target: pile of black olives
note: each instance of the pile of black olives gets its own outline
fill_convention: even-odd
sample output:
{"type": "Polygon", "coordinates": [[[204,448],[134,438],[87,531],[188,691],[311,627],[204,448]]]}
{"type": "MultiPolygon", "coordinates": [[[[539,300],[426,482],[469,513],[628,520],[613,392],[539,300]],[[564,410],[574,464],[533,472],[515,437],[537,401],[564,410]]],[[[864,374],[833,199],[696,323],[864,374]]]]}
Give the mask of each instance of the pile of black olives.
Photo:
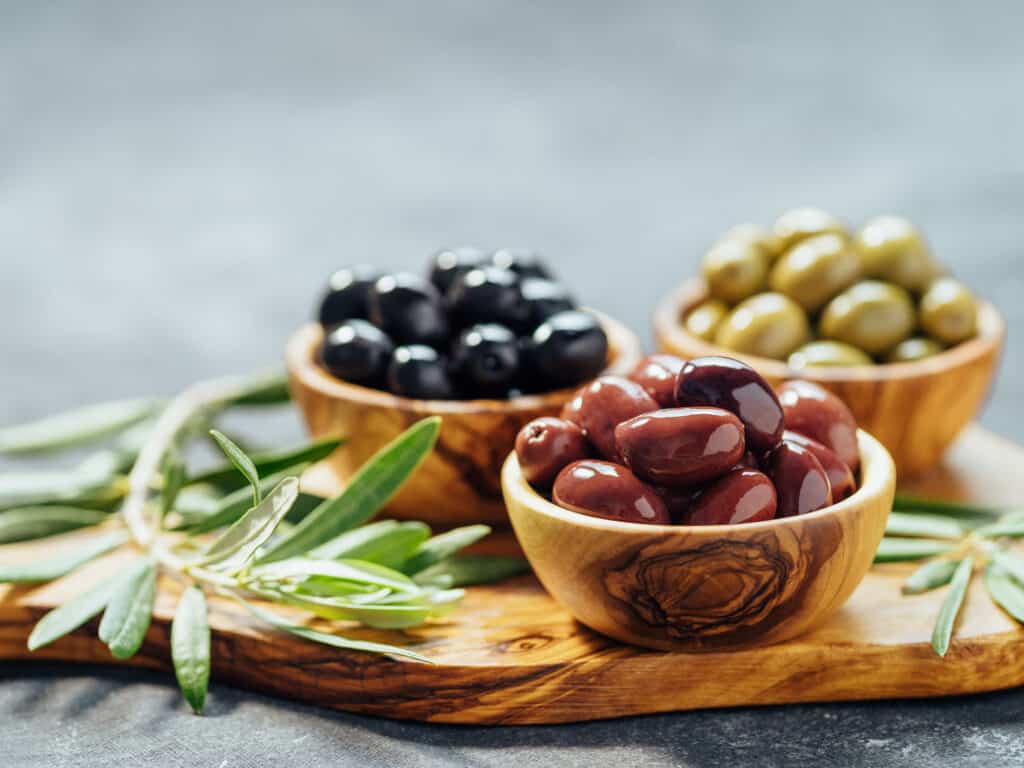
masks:
{"type": "Polygon", "coordinates": [[[848,408],[835,396],[809,381],[789,381],[776,392],[749,366],[732,358],[714,356],[687,360],[661,354],[643,359],[627,377],[603,376],[580,389],[558,417],[532,420],[518,433],[515,449],[525,480],[560,506],[587,515],[635,523],[696,525],[741,524],[809,513],[842,500],[856,491],[859,460],[856,423],[848,408]]]}
{"type": "Polygon", "coordinates": [[[507,248],[488,254],[477,248],[443,249],[432,257],[426,278],[409,273],[385,273],[367,264],[344,268],[332,275],[317,314],[326,334],[318,356],[323,367],[340,380],[416,399],[500,399],[574,386],[597,375],[605,368],[609,341],[596,316],[578,309],[574,299],[535,252],[507,248]]]}

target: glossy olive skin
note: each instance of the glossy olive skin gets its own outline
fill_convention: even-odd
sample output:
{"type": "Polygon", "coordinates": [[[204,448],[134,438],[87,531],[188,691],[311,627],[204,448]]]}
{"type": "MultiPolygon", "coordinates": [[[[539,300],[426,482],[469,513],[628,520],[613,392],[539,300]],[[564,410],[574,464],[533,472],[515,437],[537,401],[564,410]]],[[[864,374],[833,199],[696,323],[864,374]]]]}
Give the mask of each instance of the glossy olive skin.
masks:
{"type": "Polygon", "coordinates": [[[581,427],[585,435],[601,456],[613,460],[619,460],[620,456],[615,439],[615,429],[620,423],[638,415],[658,410],[658,403],[637,383],[619,376],[602,376],[583,388],[579,394],[578,414],[566,414],[581,427]]]}
{"type": "Polygon", "coordinates": [[[728,304],[735,304],[751,296],[764,288],[768,275],[768,258],[756,242],[748,238],[732,237],[725,237],[712,246],[702,259],[702,273],[706,282],[710,296],[728,304]]]}
{"type": "Polygon", "coordinates": [[[442,296],[446,293],[456,278],[471,270],[487,263],[487,255],[482,249],[471,246],[458,247],[442,249],[432,256],[428,270],[430,281],[442,296]]]}
{"type": "Polygon", "coordinates": [[[716,344],[741,353],[782,360],[786,358],[809,338],[810,330],[806,314],[800,306],[782,294],[767,292],[754,296],[735,307],[719,326],[715,338],[716,344]]]}
{"type": "Polygon", "coordinates": [[[866,223],[858,233],[855,242],[855,246],[860,256],[865,275],[892,283],[914,292],[922,291],[938,270],[922,235],[911,222],[900,216],[885,215],[876,217],[866,223]]]}
{"type": "Polygon", "coordinates": [[[762,472],[748,469],[737,469],[729,472],[708,485],[693,502],[685,523],[691,525],[727,525],[757,522],[772,519],[776,513],[778,500],[775,488],[771,480],[762,472]]]}
{"type": "Polygon", "coordinates": [[[786,430],[783,436],[784,440],[801,446],[809,451],[819,460],[829,479],[832,495],[833,503],[840,501],[856,491],[856,481],[853,474],[848,465],[839,458],[833,451],[817,441],[797,432],[786,430]]]}
{"type": "Polygon", "coordinates": [[[395,342],[403,344],[422,344],[437,347],[447,342],[449,331],[448,321],[441,305],[439,295],[432,285],[409,272],[383,276],[375,282],[368,295],[369,320],[389,335],[395,342]]]}
{"type": "Polygon", "coordinates": [[[841,342],[829,340],[819,340],[804,345],[788,357],[787,364],[791,369],[798,371],[809,367],[830,366],[850,367],[855,366],[869,366],[874,364],[873,359],[857,347],[841,342]]]}
{"type": "Polygon", "coordinates": [[[641,385],[654,400],[663,408],[673,407],[677,404],[676,399],[676,382],[679,371],[683,368],[684,361],[676,356],[667,354],[654,354],[644,358],[627,374],[627,378],[641,385]]]}
{"type": "Polygon", "coordinates": [[[531,372],[532,384],[542,390],[567,387],[592,378],[600,373],[606,365],[608,353],[608,341],[604,330],[595,316],[587,312],[572,310],[554,314],[536,328],[526,344],[527,357],[531,372]]]}
{"type": "Polygon", "coordinates": [[[455,323],[463,327],[480,323],[497,323],[515,328],[526,323],[528,310],[522,298],[519,276],[512,271],[491,266],[487,266],[470,270],[456,277],[445,296],[445,301],[455,323]]]}
{"type": "Polygon", "coordinates": [[[824,309],[820,322],[820,332],[823,337],[844,342],[861,349],[871,355],[883,354],[910,335],[916,323],[916,317],[913,302],[906,290],[896,285],[872,280],[865,280],[855,285],[833,298],[824,309]]]}
{"type": "Polygon", "coordinates": [[[381,271],[370,265],[361,264],[336,270],[329,278],[326,291],[321,301],[318,312],[318,319],[321,325],[328,328],[350,319],[366,319],[368,315],[368,296],[373,283],[382,275],[381,271]]]}
{"type": "Polygon", "coordinates": [[[462,332],[452,346],[452,371],[462,390],[480,396],[500,396],[510,388],[520,375],[520,357],[518,339],[511,330],[499,324],[477,324],[462,332]]]}
{"type": "Polygon", "coordinates": [[[803,207],[790,210],[779,216],[772,228],[772,235],[775,240],[777,248],[783,253],[801,241],[814,236],[824,234],[836,234],[846,237],[848,233],[843,222],[833,215],[821,209],[810,207],[803,207]]]}
{"type": "Polygon", "coordinates": [[[933,339],[918,337],[912,337],[902,342],[892,349],[886,357],[886,361],[890,363],[904,363],[918,361],[938,354],[945,350],[943,345],[933,339]]]}
{"type": "Polygon", "coordinates": [[[776,516],[780,518],[804,514],[829,506],[832,502],[831,489],[827,474],[818,459],[807,449],[795,443],[784,440],[766,459],[766,472],[775,486],[778,499],[776,516]]]}
{"type": "Polygon", "coordinates": [[[671,520],[664,502],[654,489],[640,480],[632,471],[620,465],[598,460],[588,459],[571,463],[561,471],[554,482],[552,494],[554,502],[564,508],[587,515],[625,522],[653,524],[669,524],[671,520]]]}
{"type": "Polygon", "coordinates": [[[396,348],[388,368],[386,377],[388,390],[400,396],[419,399],[453,399],[457,394],[448,373],[447,360],[432,348],[424,345],[409,345],[396,348]]]}
{"type": "Polygon", "coordinates": [[[673,524],[685,524],[694,503],[704,489],[703,485],[684,487],[676,487],[654,486],[659,495],[665,503],[670,517],[673,524]]]}
{"type": "Polygon", "coordinates": [[[950,278],[940,278],[932,283],[922,297],[920,304],[920,325],[932,338],[949,345],[957,344],[974,336],[977,331],[977,301],[967,287],[957,280],[950,278]]]}
{"type": "Polygon", "coordinates": [[[709,299],[699,304],[687,313],[683,323],[686,330],[691,334],[708,342],[713,342],[719,326],[729,313],[729,307],[722,301],[715,299],[709,299]]]}
{"type": "Polygon", "coordinates": [[[773,267],[769,282],[772,290],[790,297],[810,313],[816,312],[836,294],[856,282],[861,274],[860,260],[846,238],[835,234],[821,234],[802,240],[786,252],[773,267]]]}
{"type": "Polygon", "coordinates": [[[679,406],[710,406],[727,410],[736,415],[744,425],[746,446],[756,452],[764,452],[775,446],[781,438],[784,427],[783,411],[775,392],[755,370],[743,362],[727,357],[712,356],[692,359],[684,364],[676,379],[675,399],[679,406]]]}
{"type": "Polygon", "coordinates": [[[529,249],[519,248],[503,248],[494,252],[491,259],[492,263],[498,268],[512,271],[522,277],[531,277],[542,278],[550,280],[554,279],[553,273],[542,257],[536,252],[529,249]]]}
{"type": "Polygon", "coordinates": [[[520,430],[515,441],[515,451],[524,477],[535,489],[548,490],[562,469],[573,462],[589,458],[592,454],[592,450],[580,428],[572,422],[552,417],[544,417],[532,420],[520,430]]]}
{"type": "Polygon", "coordinates": [[[664,409],[640,415],[619,424],[614,430],[616,444],[624,462],[640,477],[650,482],[667,486],[688,486],[707,481],[728,471],[742,458],[746,450],[743,425],[733,413],[719,408],[701,407],[664,409]]]}
{"type": "Polygon", "coordinates": [[[393,343],[385,333],[369,322],[353,318],[329,329],[319,350],[319,359],[324,368],[338,378],[351,383],[371,387],[382,386],[393,351],[393,343]]]}
{"type": "Polygon", "coordinates": [[[812,382],[795,380],[784,383],[778,390],[779,401],[783,409],[786,429],[798,432],[828,447],[856,473],[860,463],[856,421],[849,409],[838,397],[812,382]]]}
{"type": "Polygon", "coordinates": [[[526,277],[521,280],[520,289],[522,300],[526,306],[527,324],[530,330],[559,312],[575,309],[576,303],[569,291],[561,284],[544,278],[534,277],[526,277]]]}

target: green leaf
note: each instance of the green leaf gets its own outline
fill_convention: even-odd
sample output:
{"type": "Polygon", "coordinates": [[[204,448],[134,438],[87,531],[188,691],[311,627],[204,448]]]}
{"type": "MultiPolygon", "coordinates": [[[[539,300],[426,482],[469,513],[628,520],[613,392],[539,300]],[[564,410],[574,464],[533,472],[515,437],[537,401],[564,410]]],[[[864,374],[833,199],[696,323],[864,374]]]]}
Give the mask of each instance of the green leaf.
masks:
{"type": "MultiPolygon", "coordinates": [[[[394,526],[362,541],[339,552],[337,546],[331,547],[332,541],[310,554],[316,557],[321,557],[320,550],[330,546],[335,554],[328,555],[326,559],[344,558],[367,561],[391,568],[400,568],[409,557],[430,535],[430,529],[426,524],[416,521],[394,523],[394,526]]],[[[372,525],[360,527],[354,530],[372,527],[372,525]]]]}
{"type": "Polygon", "coordinates": [[[931,643],[936,654],[943,658],[948,650],[956,619],[964,600],[973,570],[973,558],[968,556],[956,568],[947,594],[940,609],[937,621],[933,631],[931,643]]]}
{"type": "Polygon", "coordinates": [[[210,651],[210,632],[205,595],[200,587],[193,585],[184,592],[179,600],[171,628],[171,653],[179,688],[196,714],[202,713],[207,693],[211,666],[210,651]]]}
{"type": "Polygon", "coordinates": [[[379,538],[384,537],[399,527],[399,523],[394,520],[380,520],[353,528],[342,533],[309,552],[309,556],[318,559],[331,559],[347,557],[354,557],[353,553],[360,551],[363,547],[370,546],[379,538]]]}
{"type": "Polygon", "coordinates": [[[99,638],[108,645],[113,656],[119,659],[127,659],[134,655],[140,648],[150,624],[156,595],[156,564],[149,559],[141,561],[135,570],[123,578],[109,600],[99,627],[99,638]]]}
{"type": "Polygon", "coordinates": [[[165,517],[173,507],[178,496],[184,485],[186,477],[186,469],[184,464],[177,456],[173,456],[167,462],[164,468],[160,502],[161,506],[161,518],[165,517]]]}
{"type": "Polygon", "coordinates": [[[985,570],[984,583],[988,593],[995,603],[1014,619],[1019,622],[1024,622],[1024,588],[1001,567],[990,564],[985,570]]]}
{"type": "Polygon", "coordinates": [[[440,417],[431,417],[417,423],[371,457],[350,481],[341,495],[325,502],[315,510],[292,531],[261,557],[263,563],[304,554],[350,529],[365,522],[379,510],[420,464],[435,444],[440,428],[440,417]]]}
{"type": "Polygon", "coordinates": [[[1016,520],[1004,520],[977,528],[975,531],[978,535],[988,538],[1017,538],[1024,537],[1024,520],[1018,519],[1016,520]]]}
{"type": "Polygon", "coordinates": [[[976,523],[991,520],[1005,510],[990,506],[922,498],[905,494],[896,494],[893,505],[894,511],[907,512],[922,512],[956,518],[968,523],[976,523]]]}
{"type": "Polygon", "coordinates": [[[920,539],[886,537],[881,540],[874,559],[875,563],[910,561],[925,559],[942,554],[952,549],[952,543],[920,539]]]}
{"type": "Polygon", "coordinates": [[[429,605],[369,605],[346,601],[342,598],[318,597],[299,594],[292,592],[275,592],[276,600],[304,609],[318,616],[334,621],[355,621],[370,627],[380,629],[405,629],[420,625],[433,615],[433,608],[429,605]]]}
{"type": "Polygon", "coordinates": [[[121,431],[151,416],[159,406],[159,402],[152,399],[137,399],[101,403],[46,417],[37,421],[0,430],[0,454],[12,455],[38,453],[63,449],[95,441],[121,431]]]}
{"type": "Polygon", "coordinates": [[[70,573],[88,562],[124,544],[128,539],[128,534],[125,530],[99,537],[78,545],[71,552],[39,560],[34,560],[20,564],[0,565],[0,583],[35,583],[51,581],[70,573]]]}
{"type": "Polygon", "coordinates": [[[295,502],[299,494],[299,482],[297,478],[289,477],[282,481],[259,505],[255,506],[211,544],[199,564],[228,572],[235,572],[245,567],[259,548],[266,542],[295,502]]]}
{"type": "Polygon", "coordinates": [[[123,497],[124,489],[111,484],[107,479],[100,479],[91,475],[85,475],[77,471],[39,471],[0,475],[0,510],[18,507],[48,504],[64,504],[76,506],[107,506],[123,497]]]}
{"type": "Polygon", "coordinates": [[[101,523],[109,519],[109,514],[101,510],[56,506],[40,506],[9,509],[0,513],[0,544],[16,542],[42,538],[101,523]]]}
{"type": "Polygon", "coordinates": [[[1012,552],[994,547],[987,552],[990,561],[1006,571],[1019,582],[1024,583],[1024,558],[1012,552]]]}
{"type": "MultiPolygon", "coordinates": [[[[72,632],[100,613],[104,609],[125,576],[124,571],[112,576],[44,615],[34,628],[27,641],[27,646],[30,651],[34,651],[72,632]]],[[[133,563],[132,569],[138,566],[133,563]]]]}
{"type": "MultiPolygon", "coordinates": [[[[251,461],[260,475],[267,476],[291,470],[298,466],[317,462],[327,457],[342,444],[343,440],[336,438],[328,438],[285,451],[251,455],[251,461]]],[[[230,465],[218,467],[189,478],[187,485],[202,483],[214,485],[226,492],[236,490],[240,485],[238,481],[238,473],[235,467],[230,465]]]]}
{"type": "MultiPolygon", "coordinates": [[[[248,487],[243,487],[223,497],[216,502],[210,514],[200,519],[193,519],[178,526],[173,530],[187,530],[194,536],[210,532],[234,523],[244,515],[251,507],[252,493],[248,487]]],[[[299,498],[285,519],[297,522],[322,502],[324,498],[301,492],[299,498]]],[[[269,493],[284,479],[292,475],[300,475],[305,464],[291,472],[285,471],[260,479],[261,494],[269,493]]]]}
{"type": "Polygon", "coordinates": [[[250,457],[240,448],[220,431],[213,429],[208,432],[213,440],[217,443],[233,465],[243,476],[248,482],[252,489],[253,497],[253,506],[258,505],[261,500],[260,479],[258,470],[250,457]]]}
{"type": "Polygon", "coordinates": [[[891,512],[888,519],[885,534],[889,536],[899,536],[920,537],[957,540],[963,537],[966,532],[963,526],[947,517],[937,515],[891,512]]]}
{"type": "Polygon", "coordinates": [[[442,534],[435,536],[423,543],[404,565],[403,569],[406,573],[415,574],[436,563],[449,557],[464,548],[487,536],[491,531],[490,527],[483,525],[471,525],[453,529],[442,534]]]}
{"type": "MultiPolygon", "coordinates": [[[[182,522],[170,530],[176,531],[189,530],[206,520],[218,512],[223,501],[218,491],[213,486],[199,485],[184,487],[179,493],[175,501],[174,510],[182,522]]],[[[247,509],[251,496],[247,487],[239,490],[242,505],[241,510],[228,524],[235,522],[247,509]]]]}
{"type": "Polygon", "coordinates": [[[256,567],[249,573],[252,581],[299,582],[315,578],[339,580],[376,587],[384,587],[398,592],[415,594],[421,590],[407,575],[388,568],[367,562],[355,560],[319,560],[301,557],[296,557],[256,567]]]}
{"type": "Polygon", "coordinates": [[[225,403],[225,407],[240,406],[259,406],[284,404],[290,401],[290,395],[287,376],[282,370],[273,372],[257,374],[252,377],[233,398],[225,403]]]}
{"type": "Polygon", "coordinates": [[[530,565],[525,559],[509,557],[463,555],[448,558],[417,573],[414,578],[415,582],[424,585],[433,585],[444,588],[468,586],[491,583],[515,576],[530,572],[530,565]]]}
{"type": "Polygon", "coordinates": [[[924,564],[913,572],[904,583],[901,589],[903,595],[911,595],[920,594],[945,585],[951,580],[960,561],[958,560],[937,559],[924,564]]]}

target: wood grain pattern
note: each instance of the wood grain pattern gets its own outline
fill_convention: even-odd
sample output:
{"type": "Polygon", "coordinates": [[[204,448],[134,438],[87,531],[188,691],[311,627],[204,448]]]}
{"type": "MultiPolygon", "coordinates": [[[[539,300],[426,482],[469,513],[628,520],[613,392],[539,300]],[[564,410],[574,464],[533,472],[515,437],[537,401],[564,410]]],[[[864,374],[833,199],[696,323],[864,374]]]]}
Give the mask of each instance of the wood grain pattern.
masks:
{"type": "MultiPolygon", "coordinates": [[[[851,598],[822,625],[795,639],[763,648],[690,654],[649,651],[617,643],[576,623],[529,575],[494,586],[470,589],[463,607],[447,619],[412,631],[392,632],[351,629],[350,635],[409,645],[437,662],[430,666],[347,653],[284,636],[254,622],[234,604],[212,597],[214,699],[218,682],[224,682],[340,710],[434,722],[494,724],[559,723],[674,710],[797,702],[926,697],[994,690],[1024,684],[1024,631],[990,602],[975,578],[946,659],[936,658],[928,645],[930,634],[944,591],[903,598],[898,588],[911,566],[893,565],[872,569],[851,598]]],[[[36,589],[0,587],[0,658],[42,658],[114,663],[106,648],[95,639],[95,623],[30,656],[24,644],[32,626],[47,609],[84,589],[115,567],[123,552],[94,563],[72,577],[36,589]]],[[[1024,450],[977,428],[970,428],[932,475],[915,481],[912,491],[947,494],[992,503],[1018,503],[1024,492],[1024,450]]],[[[154,622],[133,665],[168,669],[169,625],[180,586],[163,579],[154,622]]],[[[0,547],[2,561],[32,559],[58,545],[35,544],[0,547]]],[[[81,534],[62,537],[60,546],[74,547],[81,534]]]]}
{"type": "Polygon", "coordinates": [[[777,360],[739,354],[708,343],[688,333],[679,321],[687,311],[706,297],[706,288],[702,280],[695,279],[685,283],[658,306],[653,319],[655,339],[659,350],[687,358],[712,354],[724,354],[746,360],[774,386],[790,378],[804,378],[815,382],[835,393],[848,404],[861,427],[879,439],[892,452],[900,478],[910,477],[936,466],[945,451],[958,435],[977,415],[988,394],[995,376],[1005,334],[1005,326],[997,310],[990,304],[982,303],[979,312],[979,336],[932,358],[912,363],[850,368],[814,368],[795,373],[784,363],[777,360]]]}
{"type": "MultiPolygon", "coordinates": [[[[330,465],[342,484],[356,472],[372,454],[418,420],[437,414],[444,418],[436,449],[387,506],[390,515],[446,526],[483,522],[507,525],[507,517],[501,497],[500,468],[522,426],[540,416],[557,415],[576,388],[507,400],[441,401],[413,400],[343,382],[329,375],[315,363],[315,353],[322,339],[322,330],[313,323],[299,330],[288,343],[286,357],[293,397],[303,415],[310,433],[316,438],[343,434],[348,440],[330,459],[330,465]]],[[[601,315],[609,340],[609,372],[627,372],[643,356],[639,338],[619,323],[601,315]]]]}

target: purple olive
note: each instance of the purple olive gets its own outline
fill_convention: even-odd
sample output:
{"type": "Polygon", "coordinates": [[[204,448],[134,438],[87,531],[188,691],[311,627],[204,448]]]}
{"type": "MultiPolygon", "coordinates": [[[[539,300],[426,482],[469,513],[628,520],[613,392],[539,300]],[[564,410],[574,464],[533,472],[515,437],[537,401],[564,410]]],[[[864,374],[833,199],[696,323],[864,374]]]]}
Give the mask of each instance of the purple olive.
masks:
{"type": "Polygon", "coordinates": [[[785,415],[785,425],[787,429],[800,433],[824,445],[833,451],[855,472],[859,466],[859,453],[856,422],[848,407],[836,396],[814,383],[801,380],[785,382],[779,389],[779,399],[785,415]]]}
{"type": "Polygon", "coordinates": [[[759,471],[743,469],[734,469],[716,480],[705,489],[693,503],[685,523],[691,525],[724,525],[748,523],[772,519],[775,515],[778,501],[775,487],[767,476],[759,471]]]}
{"type": "MultiPolygon", "coordinates": [[[[578,412],[565,414],[582,428],[585,435],[603,457],[613,460],[620,460],[615,441],[614,430],[618,424],[637,415],[657,410],[658,404],[639,384],[618,376],[601,376],[579,392],[578,412]]],[[[571,406],[575,399],[566,408],[571,406]]]]}
{"type": "Polygon", "coordinates": [[[677,406],[675,391],[677,377],[685,362],[676,356],[665,354],[655,354],[643,358],[632,370],[627,377],[631,380],[641,385],[662,408],[668,408],[677,406]]]}
{"type": "Polygon", "coordinates": [[[693,359],[685,364],[677,376],[676,397],[679,406],[711,406],[725,409],[735,414],[744,423],[747,445],[757,453],[769,450],[780,442],[784,426],[783,411],[778,399],[768,383],[750,366],[728,357],[713,356],[693,359]]]}
{"type": "Polygon", "coordinates": [[[626,522],[656,524],[667,524],[671,522],[666,506],[656,491],[638,478],[628,468],[609,462],[589,459],[574,462],[563,469],[555,480],[553,491],[553,498],[556,504],[570,510],[593,516],[626,522]]]}
{"type": "Polygon", "coordinates": [[[828,506],[832,503],[831,490],[827,474],[818,459],[807,449],[795,443],[783,440],[767,457],[767,473],[774,483],[778,497],[777,517],[788,517],[808,513],[828,506]]]}
{"type": "Polygon", "coordinates": [[[818,459],[829,478],[833,504],[851,495],[856,489],[856,482],[853,474],[848,465],[841,460],[835,452],[815,440],[795,431],[786,430],[783,435],[783,440],[795,443],[807,449],[818,459]]]}
{"type": "Polygon", "coordinates": [[[745,452],[744,428],[738,417],[718,407],[664,409],[643,414],[623,422],[615,428],[616,443],[626,465],[647,481],[666,486],[688,486],[709,480],[725,473],[741,459],[745,452]]]}
{"type": "Polygon", "coordinates": [[[591,455],[591,449],[578,425],[553,417],[543,417],[532,420],[521,429],[516,438],[515,449],[523,475],[532,486],[539,489],[548,489],[562,469],[570,463],[587,458],[591,455]]]}

